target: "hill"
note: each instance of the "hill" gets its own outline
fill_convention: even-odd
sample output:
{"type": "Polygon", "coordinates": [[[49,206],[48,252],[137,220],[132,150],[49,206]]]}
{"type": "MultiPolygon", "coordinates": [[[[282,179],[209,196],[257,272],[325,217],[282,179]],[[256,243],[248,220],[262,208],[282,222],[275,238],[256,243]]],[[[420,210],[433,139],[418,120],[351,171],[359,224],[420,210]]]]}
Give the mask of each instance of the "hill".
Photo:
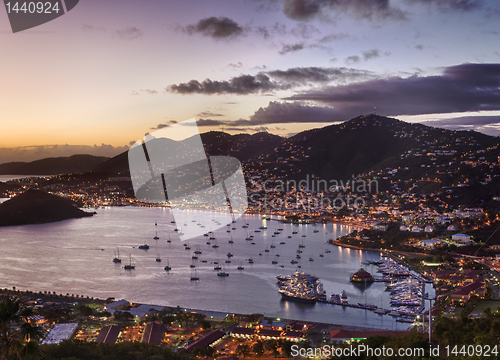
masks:
{"type": "Polygon", "coordinates": [[[0,226],[35,224],[54,222],[64,220],[92,216],[92,213],[88,213],[78,209],[77,205],[70,200],[66,199],[37,190],[29,190],[1,204],[0,205],[0,226]]]}
{"type": "MultiPolygon", "coordinates": [[[[264,152],[269,151],[275,146],[279,144],[283,141],[282,137],[264,132],[258,133],[252,135],[248,134],[241,134],[231,135],[223,132],[214,131],[201,134],[202,142],[205,148],[207,155],[223,155],[237,157],[240,161],[245,162],[258,156],[264,152]]],[[[93,171],[98,172],[121,173],[129,173],[128,156],[126,151],[116,156],[105,161],[94,168],[93,171]]],[[[157,140],[152,140],[149,146],[157,146],[157,140]]],[[[165,145],[160,142],[159,146],[165,145]]],[[[169,148],[170,153],[173,148],[169,148]]]]}
{"type": "Polygon", "coordinates": [[[107,157],[87,155],[72,155],[74,156],[67,157],[47,158],[30,162],[13,162],[0,164],[0,175],[51,175],[60,174],[81,173],[86,172],[91,170],[108,159],[107,157]]]}

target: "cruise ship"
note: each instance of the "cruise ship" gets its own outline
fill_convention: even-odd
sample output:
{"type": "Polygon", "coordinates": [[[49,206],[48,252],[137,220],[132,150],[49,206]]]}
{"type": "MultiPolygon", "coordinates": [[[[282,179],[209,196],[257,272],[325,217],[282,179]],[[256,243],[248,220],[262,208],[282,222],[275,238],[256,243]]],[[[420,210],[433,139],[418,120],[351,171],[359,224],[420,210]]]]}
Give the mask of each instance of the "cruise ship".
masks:
{"type": "Polygon", "coordinates": [[[282,276],[277,277],[280,287],[279,291],[283,298],[289,300],[308,303],[314,303],[318,300],[323,300],[327,298],[322,284],[317,277],[297,271],[295,271],[294,274],[286,277],[282,276]]]}

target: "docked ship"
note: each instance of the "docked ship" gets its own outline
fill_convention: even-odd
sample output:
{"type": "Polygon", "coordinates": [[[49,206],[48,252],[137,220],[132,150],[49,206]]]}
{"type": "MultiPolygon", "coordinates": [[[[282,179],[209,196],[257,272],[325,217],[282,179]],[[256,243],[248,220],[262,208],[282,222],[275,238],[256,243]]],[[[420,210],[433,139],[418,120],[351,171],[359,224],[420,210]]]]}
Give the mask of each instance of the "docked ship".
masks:
{"type": "Polygon", "coordinates": [[[283,298],[289,300],[307,303],[314,303],[318,300],[326,299],[325,291],[323,290],[323,286],[317,277],[297,271],[295,271],[294,274],[286,277],[281,276],[277,277],[280,287],[279,291],[283,298]]]}

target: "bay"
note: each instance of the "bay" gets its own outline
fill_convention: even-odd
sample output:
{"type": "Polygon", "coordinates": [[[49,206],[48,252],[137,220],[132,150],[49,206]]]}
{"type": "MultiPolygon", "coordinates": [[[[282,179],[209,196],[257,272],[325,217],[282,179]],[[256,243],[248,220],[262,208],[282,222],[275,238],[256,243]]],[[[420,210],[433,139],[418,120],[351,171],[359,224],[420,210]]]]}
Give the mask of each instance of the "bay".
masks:
{"type": "MultiPolygon", "coordinates": [[[[340,294],[344,289],[351,303],[366,303],[389,308],[389,293],[385,291],[385,283],[373,283],[365,290],[349,282],[350,276],[360,268],[362,260],[380,260],[381,253],[348,249],[327,244],[327,240],[351,233],[352,227],[336,224],[286,224],[273,220],[262,220],[259,215],[245,215],[234,223],[219,227],[213,223],[204,224],[206,231],[214,230],[215,239],[207,246],[208,237],[202,236],[185,242],[191,248],[187,251],[174,229],[198,224],[173,224],[169,208],[107,207],[97,209],[97,214],[93,217],[39,225],[5,227],[0,229],[0,287],[73,294],[103,298],[112,297],[142,303],[235,313],[258,313],[278,318],[295,319],[387,329],[406,329],[409,324],[396,322],[393,317],[377,315],[369,311],[326,304],[303,304],[280,299],[275,276],[292,274],[300,264],[302,271],[316,276],[322,281],[328,297],[333,293],[340,294]],[[293,265],[289,262],[295,258],[299,243],[304,245],[299,264],[293,265]],[[220,262],[229,277],[218,277],[214,262],[220,262]],[[251,231],[258,230],[261,225],[268,229],[253,233],[255,242],[245,240],[251,231]],[[199,281],[189,280],[194,271],[190,264],[195,264],[199,281]],[[114,264],[112,260],[118,249],[122,264],[114,264]],[[122,267],[129,263],[130,258],[136,270],[126,270],[122,267]],[[191,259],[195,250],[202,251],[197,260],[191,259]],[[146,243],[150,246],[149,250],[142,250],[137,247],[146,243]],[[279,235],[272,236],[277,228],[284,228],[279,235]],[[169,273],[163,269],[167,262],[172,269],[169,273]],[[254,264],[247,263],[249,258],[254,259],[254,264]],[[236,270],[241,264],[245,270],[236,270]],[[158,254],[162,262],[155,261],[158,254]],[[159,240],[152,239],[157,233],[159,240]],[[241,227],[248,222],[248,228],[241,227]],[[219,247],[213,248],[215,241],[219,247]]],[[[366,269],[377,277],[376,267],[369,265],[366,269]]]]}

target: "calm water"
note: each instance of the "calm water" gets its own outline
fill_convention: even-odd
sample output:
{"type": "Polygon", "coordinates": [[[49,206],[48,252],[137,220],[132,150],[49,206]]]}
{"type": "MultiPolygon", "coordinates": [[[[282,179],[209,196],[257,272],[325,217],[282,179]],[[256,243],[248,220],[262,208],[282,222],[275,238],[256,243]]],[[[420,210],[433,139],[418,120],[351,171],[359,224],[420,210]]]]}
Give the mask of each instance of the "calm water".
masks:
{"type": "MultiPolygon", "coordinates": [[[[328,296],[345,290],[351,303],[365,302],[389,309],[389,295],[383,283],[374,283],[365,291],[350,283],[349,277],[360,268],[363,260],[381,258],[379,253],[346,249],[326,244],[326,240],[350,233],[350,227],[335,224],[319,225],[302,225],[282,224],[273,220],[267,221],[268,229],[254,233],[255,246],[245,239],[251,230],[255,230],[264,223],[258,215],[246,215],[230,226],[237,228],[228,234],[226,225],[214,232],[219,249],[207,245],[208,237],[202,237],[188,241],[191,250],[186,250],[174,231],[169,210],[162,208],[111,207],[98,209],[94,217],[49,224],[0,228],[0,287],[4,287],[85,295],[103,298],[112,297],[136,302],[238,313],[261,313],[269,316],[391,329],[405,329],[409,324],[399,323],[389,316],[381,316],[368,311],[325,304],[301,304],[282,300],[276,283],[276,275],[293,273],[297,266],[290,264],[300,243],[305,245],[300,262],[303,271],[320,277],[328,296]],[[200,280],[191,282],[191,257],[197,248],[203,252],[194,263],[200,280]],[[213,261],[219,261],[231,275],[225,278],[216,276],[213,261]],[[122,266],[129,262],[130,255],[136,270],[125,271],[122,266]],[[111,261],[118,248],[123,264],[116,264],[111,261]],[[283,226],[282,234],[272,237],[274,229],[283,226]],[[227,252],[234,254],[229,265],[225,263],[227,252]],[[138,249],[144,242],[151,246],[149,250],[138,249]],[[167,260],[172,269],[169,273],[164,270],[167,260]],[[244,261],[251,257],[254,261],[253,266],[244,261]],[[154,261],[158,253],[163,262],[154,261]],[[153,241],[156,231],[161,239],[153,241]],[[248,230],[241,227],[246,223],[250,224],[248,230]],[[245,270],[236,270],[241,263],[245,270]],[[232,236],[234,244],[228,243],[232,236]],[[279,265],[271,264],[276,259],[279,265]],[[329,248],[332,253],[324,253],[329,248]],[[166,242],[170,235],[171,243],[166,242]]],[[[368,265],[367,270],[375,275],[377,268],[368,265]]],[[[205,224],[208,233],[212,224],[205,224]]],[[[179,227],[197,224],[179,224],[179,227]]]]}

